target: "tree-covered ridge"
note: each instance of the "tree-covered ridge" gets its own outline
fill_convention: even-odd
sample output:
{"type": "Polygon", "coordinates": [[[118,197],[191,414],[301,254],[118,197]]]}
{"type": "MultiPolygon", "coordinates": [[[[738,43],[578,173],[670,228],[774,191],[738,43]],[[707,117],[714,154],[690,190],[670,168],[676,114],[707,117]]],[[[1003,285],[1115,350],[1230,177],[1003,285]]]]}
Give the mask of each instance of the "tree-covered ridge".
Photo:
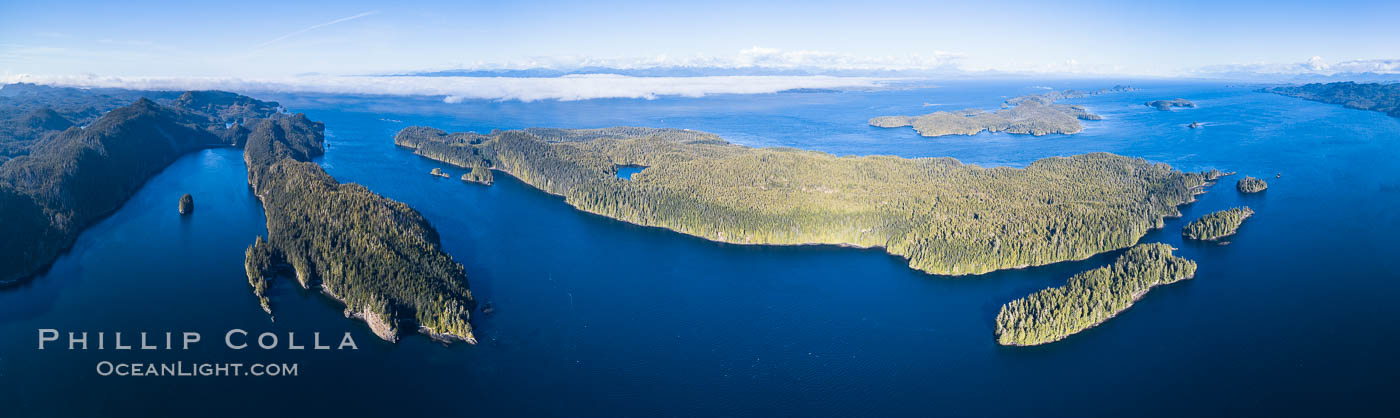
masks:
{"type": "Polygon", "coordinates": [[[270,315],[272,314],[270,299],[265,295],[269,279],[278,274],[296,273],[289,272],[290,268],[283,263],[273,248],[260,236],[256,236],[254,244],[245,249],[245,272],[250,285],[253,289],[254,294],[258,299],[263,310],[270,315]]]}
{"type": "Polygon", "coordinates": [[[192,118],[189,122],[223,130],[228,124],[267,117],[282,110],[276,102],[266,102],[233,93],[214,91],[143,91],[120,89],[85,89],[42,86],[20,83],[0,86],[0,161],[26,154],[47,136],[52,136],[73,126],[84,127],[91,125],[110,111],[128,105],[143,98],[192,118]]]}
{"type": "Polygon", "coordinates": [[[1237,182],[1237,190],[1245,194],[1262,192],[1267,189],[1267,184],[1264,180],[1250,176],[1246,176],[1237,182]]]}
{"type": "Polygon", "coordinates": [[[30,146],[46,135],[55,134],[73,126],[87,126],[111,110],[128,105],[143,97],[155,100],[173,98],[179,92],[139,92],[111,89],[97,89],[93,90],[49,87],[23,83],[0,86],[0,161],[28,153],[30,146]]]}
{"type": "Polygon", "coordinates": [[[284,109],[276,102],[268,102],[259,100],[233,93],[221,91],[186,91],[172,101],[172,106],[199,112],[210,115],[219,122],[230,123],[242,123],[283,113],[284,109]]]}
{"type": "MultiPolygon", "coordinates": [[[[217,106],[198,109],[183,108],[177,103],[166,107],[144,97],[136,98],[131,104],[108,111],[81,128],[57,109],[80,109],[74,119],[116,100],[104,94],[26,86],[0,89],[0,108],[23,112],[21,124],[31,129],[22,140],[12,136],[0,137],[0,145],[11,145],[22,152],[0,164],[0,227],[0,235],[22,238],[0,242],[0,285],[29,277],[48,264],[70,245],[82,229],[115,210],[147,180],[183,154],[204,148],[235,145],[247,131],[230,125],[222,118],[209,112],[223,109],[217,106]]],[[[249,116],[269,116],[255,111],[241,112],[249,116]]],[[[243,103],[263,103],[243,97],[243,103]]]]}
{"type": "Polygon", "coordinates": [[[1194,103],[1186,99],[1180,98],[1167,100],[1158,100],[1147,102],[1146,106],[1155,108],[1160,111],[1168,111],[1175,107],[1192,108],[1197,107],[1194,103]]]}
{"type": "Polygon", "coordinates": [[[1203,240],[1217,240],[1234,234],[1245,220],[1255,213],[1249,207],[1238,207],[1207,214],[1183,227],[1183,236],[1190,239],[1203,240]]]}
{"type": "Polygon", "coordinates": [[[1055,104],[1057,100],[1083,97],[1114,92],[1131,91],[1132,87],[1116,86],[1112,88],[1091,91],[1069,90],[1015,97],[1004,101],[1001,109],[991,113],[978,109],[967,109],[955,112],[940,111],[918,116],[881,116],[870,119],[868,123],[872,126],[887,128],[911,126],[922,136],[929,137],[949,135],[974,135],[983,131],[1033,135],[1038,136],[1055,133],[1066,134],[1078,133],[1083,129],[1078,120],[1101,120],[1100,116],[1088,112],[1084,107],[1075,105],[1055,104]]]}
{"type": "Polygon", "coordinates": [[[1168,284],[1193,277],[1197,266],[1195,262],[1172,255],[1173,249],[1165,243],[1139,244],[1129,249],[1111,265],[1079,273],[1069,279],[1065,286],[1045,289],[1003,305],[996,318],[996,335],[998,343],[1003,345],[1028,346],[1055,342],[1104,322],[1127,309],[1154,286],[1168,284]]]}
{"type": "Polygon", "coordinates": [[[1339,104],[1349,108],[1382,112],[1393,117],[1400,117],[1400,83],[1388,84],[1370,83],[1339,82],[1335,83],[1315,83],[1297,86],[1278,87],[1264,90],[1273,93],[1315,101],[1333,104],[1339,104]]]}
{"type": "Polygon", "coordinates": [[[822,244],[877,247],[909,259],[910,267],[935,274],[961,275],[1085,258],[1097,253],[1131,246],[1150,229],[1161,227],[1162,217],[1179,215],[1175,206],[1190,201],[1204,182],[1202,175],[1178,172],[1165,165],[1103,153],[1039,160],[1025,169],[976,167],[947,158],[906,159],[886,156],[838,157],[823,153],[782,148],[751,148],[730,144],[712,134],[687,130],[620,128],[569,131],[553,130],[497,131],[490,134],[450,133],[431,128],[409,127],[395,137],[396,144],[414,149],[417,154],[461,167],[484,166],[504,171],[539,189],[565,197],[568,204],[585,211],[641,225],[660,227],[716,241],[745,244],[822,244]],[[646,170],[625,181],[615,177],[617,166],[647,166],[646,170]]]}
{"type": "Polygon", "coordinates": [[[467,283],[464,268],[443,251],[436,231],[419,213],[402,203],[384,198],[359,185],[339,183],[309,159],[322,154],[323,125],[299,114],[262,122],[253,129],[245,148],[250,184],[262,203],[267,217],[268,241],[257,240],[246,252],[245,265],[250,283],[265,310],[272,312],[264,292],[268,280],[279,271],[294,273],[304,288],[318,283],[324,292],[346,304],[346,315],[363,318],[380,338],[396,342],[404,324],[414,327],[420,332],[442,340],[457,339],[475,343],[469,319],[475,304],[467,283]]]}

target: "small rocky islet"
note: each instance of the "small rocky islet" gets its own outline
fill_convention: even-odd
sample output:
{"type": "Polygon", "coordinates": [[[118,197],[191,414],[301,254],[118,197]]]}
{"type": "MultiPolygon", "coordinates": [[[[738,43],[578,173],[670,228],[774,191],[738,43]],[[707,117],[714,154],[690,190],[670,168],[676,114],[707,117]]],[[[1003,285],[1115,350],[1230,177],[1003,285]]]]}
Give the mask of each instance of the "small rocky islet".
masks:
{"type": "Polygon", "coordinates": [[[178,208],[179,214],[183,215],[187,215],[191,214],[194,208],[193,198],[191,194],[185,193],[179,200],[178,208]]]}

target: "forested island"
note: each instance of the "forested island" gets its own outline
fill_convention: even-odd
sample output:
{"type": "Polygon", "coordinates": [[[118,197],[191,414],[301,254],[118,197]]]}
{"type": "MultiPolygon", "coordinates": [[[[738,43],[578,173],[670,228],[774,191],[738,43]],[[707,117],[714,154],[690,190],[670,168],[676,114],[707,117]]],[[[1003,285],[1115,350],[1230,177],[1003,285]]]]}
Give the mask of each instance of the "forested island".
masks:
{"type": "Polygon", "coordinates": [[[1246,176],[1237,182],[1237,189],[1239,192],[1248,194],[1261,192],[1267,189],[1267,183],[1261,179],[1249,176],[1246,176]]]}
{"type": "Polygon", "coordinates": [[[1254,214],[1251,208],[1245,207],[1237,207],[1208,214],[1190,223],[1183,228],[1183,236],[1189,239],[1202,240],[1217,240],[1234,234],[1246,219],[1254,214]]]}
{"type": "Polygon", "coordinates": [[[134,92],[123,90],[84,90],[23,85],[6,85],[0,92],[0,144],[7,157],[0,168],[0,235],[26,239],[0,240],[0,284],[17,283],[40,271],[71,245],[81,230],[116,210],[151,177],[185,153],[206,148],[239,145],[245,130],[238,124],[246,119],[267,117],[278,112],[278,105],[224,92],[134,92]],[[145,96],[157,97],[160,103],[145,96]]]}
{"type": "Polygon", "coordinates": [[[417,212],[405,204],[382,197],[357,184],[340,184],[310,159],[323,154],[324,126],[299,114],[260,121],[248,135],[243,157],[248,167],[248,182],[263,206],[267,218],[268,240],[257,239],[245,252],[245,267],[248,280],[265,311],[273,311],[266,296],[267,281],[279,273],[294,275],[301,286],[308,288],[318,285],[323,293],[344,303],[346,316],[364,319],[377,336],[394,343],[408,328],[442,341],[460,340],[475,344],[469,314],[476,304],[469,289],[463,266],[442,250],[437,231],[417,212]]]}
{"type": "Polygon", "coordinates": [[[1196,106],[1194,103],[1186,99],[1180,98],[1169,100],[1158,100],[1147,102],[1146,106],[1152,107],[1160,111],[1167,111],[1177,107],[1186,108],[1195,108],[1196,106]]]}
{"type": "Polygon", "coordinates": [[[1371,83],[1339,82],[1335,83],[1315,83],[1298,86],[1277,87],[1263,90],[1268,92],[1315,101],[1332,104],[1339,104],[1349,108],[1381,112],[1393,117],[1400,117],[1400,83],[1387,84],[1371,83]]]}
{"type": "Polygon", "coordinates": [[[1178,216],[1177,205],[1191,201],[1205,181],[1202,174],[1179,172],[1165,165],[1103,153],[1042,159],[1024,169],[976,167],[948,158],[907,159],[887,156],[844,157],[786,148],[752,148],[730,144],[716,135],[688,130],[632,128],[573,130],[536,128],[488,133],[450,133],[427,127],[408,127],[399,132],[394,142],[425,157],[461,167],[487,167],[508,173],[585,211],[636,224],[659,227],[715,241],[740,244],[821,244],[880,248],[906,258],[912,268],[935,274],[966,275],[1084,258],[1099,253],[1131,246],[1150,229],[1161,227],[1163,217],[1178,216]],[[647,166],[646,173],[625,181],[615,176],[620,166],[647,166]]]}
{"type": "Polygon", "coordinates": [[[1173,248],[1161,243],[1135,245],[1123,254],[1111,265],[1079,273],[1069,279],[1065,286],[1045,289],[1002,306],[996,318],[995,334],[999,344],[1013,346],[1030,346],[1054,342],[1102,323],[1130,307],[1153,287],[1172,283],[1193,277],[1197,266],[1195,262],[1172,255],[1173,248]]]}
{"type": "Polygon", "coordinates": [[[954,112],[940,111],[918,116],[881,116],[870,119],[868,125],[885,128],[912,126],[921,136],[930,137],[949,135],[974,135],[984,131],[1034,135],[1038,136],[1050,134],[1074,134],[1083,130],[1079,120],[1102,120],[1100,116],[1090,112],[1082,106],[1054,103],[1059,100],[1084,97],[1115,92],[1132,91],[1133,87],[1117,86],[1112,88],[1087,91],[1069,90],[1015,97],[1004,102],[1001,109],[991,113],[978,109],[967,109],[954,112]]]}

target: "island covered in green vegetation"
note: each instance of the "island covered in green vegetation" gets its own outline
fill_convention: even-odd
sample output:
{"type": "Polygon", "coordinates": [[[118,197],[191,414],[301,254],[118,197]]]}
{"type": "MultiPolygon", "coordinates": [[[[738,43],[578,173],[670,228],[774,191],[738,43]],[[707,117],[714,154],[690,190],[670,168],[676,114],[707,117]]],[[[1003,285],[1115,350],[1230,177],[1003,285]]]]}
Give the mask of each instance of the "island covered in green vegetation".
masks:
{"type": "Polygon", "coordinates": [[[255,125],[248,136],[243,156],[248,168],[248,182],[263,206],[267,218],[268,240],[257,239],[245,252],[245,267],[248,280],[265,311],[272,312],[266,295],[267,281],[277,274],[294,274],[299,284],[307,289],[318,284],[323,293],[344,303],[346,316],[364,319],[376,335],[393,343],[408,328],[442,341],[459,340],[476,343],[469,320],[476,303],[469,289],[463,266],[442,250],[437,232],[418,212],[404,204],[383,197],[358,184],[340,184],[310,159],[323,153],[324,126],[299,114],[264,120],[255,125]]]}
{"type": "Polygon", "coordinates": [[[1267,183],[1261,179],[1249,176],[1246,176],[1237,182],[1237,189],[1239,192],[1248,194],[1261,192],[1267,189],[1267,183]]]}
{"type": "Polygon", "coordinates": [[[1050,134],[1074,134],[1083,130],[1079,120],[1101,120],[1102,118],[1081,106],[1054,103],[1059,100],[1077,98],[1115,92],[1132,91],[1132,87],[1116,86],[1112,88],[1089,91],[1069,90],[1015,97],[1004,102],[1001,109],[994,112],[988,112],[978,109],[967,109],[954,112],[940,111],[918,116],[881,116],[870,119],[868,125],[885,128],[912,127],[922,136],[931,137],[950,135],[974,135],[984,131],[1034,135],[1038,136],[1050,134]]]}
{"type": "Polygon", "coordinates": [[[1027,346],[1051,343],[1100,324],[1127,309],[1154,287],[1192,278],[1197,267],[1195,262],[1172,255],[1173,248],[1161,243],[1135,245],[1119,256],[1113,264],[1076,274],[1062,287],[1049,288],[1007,303],[1002,306],[996,318],[995,334],[999,344],[1013,346],[1027,346]]]}
{"type": "Polygon", "coordinates": [[[0,240],[0,285],[18,282],[33,276],[68,248],[83,229],[116,210],[149,179],[183,154],[204,148],[241,145],[241,138],[246,132],[239,122],[276,115],[279,105],[225,92],[135,92],[124,90],[85,90],[13,84],[0,89],[0,127],[0,147],[6,156],[0,168],[0,235],[27,239],[0,240]]]}
{"type": "Polygon", "coordinates": [[[1177,107],[1188,108],[1195,108],[1196,106],[1194,103],[1186,99],[1180,98],[1169,100],[1158,100],[1147,102],[1146,106],[1152,107],[1160,111],[1167,111],[1177,107]]]}
{"type": "Polygon", "coordinates": [[[879,248],[907,259],[910,267],[933,274],[965,275],[1086,258],[1095,254],[1131,246],[1150,229],[1161,228],[1163,217],[1180,216],[1176,206],[1191,201],[1205,182],[1203,174],[1179,172],[1166,165],[1104,153],[1042,159],[1024,168],[982,168],[947,158],[908,159],[888,156],[838,157],[825,153],[783,148],[752,148],[731,144],[712,134],[687,130],[622,127],[618,128],[574,130],[536,128],[488,133],[451,133],[428,127],[408,127],[396,134],[395,143],[425,157],[461,167],[488,167],[505,172],[584,211],[640,225],[660,227],[711,240],[730,243],[787,245],[820,244],[879,248]],[[647,166],[645,173],[626,181],[615,176],[619,166],[647,166]]]}
{"type": "Polygon", "coordinates": [[[1381,112],[1393,117],[1400,117],[1400,83],[1385,84],[1373,83],[1338,82],[1334,83],[1315,83],[1298,86],[1277,87],[1263,90],[1268,92],[1315,101],[1332,104],[1339,104],[1349,108],[1381,112]]]}
{"type": "Polygon", "coordinates": [[[1183,236],[1189,239],[1202,240],[1217,240],[1234,234],[1246,219],[1254,214],[1251,208],[1245,207],[1238,207],[1207,214],[1183,227],[1183,236]]]}
{"type": "Polygon", "coordinates": [[[465,182],[476,183],[489,186],[492,185],[494,181],[494,177],[490,169],[481,164],[476,164],[469,168],[469,172],[463,174],[460,179],[465,182]]]}

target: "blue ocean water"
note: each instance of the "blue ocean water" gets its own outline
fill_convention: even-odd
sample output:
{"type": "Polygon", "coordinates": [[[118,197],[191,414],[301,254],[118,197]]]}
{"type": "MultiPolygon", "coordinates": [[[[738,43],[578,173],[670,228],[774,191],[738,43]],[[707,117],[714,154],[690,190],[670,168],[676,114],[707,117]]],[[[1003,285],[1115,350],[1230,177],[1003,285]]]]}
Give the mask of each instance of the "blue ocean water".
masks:
{"type": "Polygon", "coordinates": [[[269,321],[247,288],[241,251],[265,230],[261,210],[248,189],[239,150],[209,150],[184,157],[153,179],[118,212],[92,228],[46,274],[19,288],[0,291],[0,403],[18,416],[152,414],[207,415],[286,414],[615,415],[1306,415],[1385,414],[1400,371],[1391,358],[1400,337],[1400,260],[1392,246],[1400,231],[1400,119],[1216,84],[1132,82],[1142,90],[1073,100],[1104,116],[1076,135],[919,138],[912,130],[868,128],[871,116],[978,107],[992,110],[1006,97],[1059,88],[1100,88],[1122,80],[1066,82],[971,82],[879,91],[562,102],[441,102],[440,98],[317,96],[268,96],[327,124],[328,152],[319,162],[340,181],[359,183],[421,211],[439,230],[445,247],[466,269],[475,296],[496,310],[473,318],[481,344],[444,347],[418,336],[391,345],[377,340],[362,323],[344,319],[337,304],[281,279],[271,291],[277,321],[269,321]],[[490,188],[455,180],[463,172],[392,146],[392,134],[410,124],[479,131],[537,126],[580,128],[631,125],[705,130],[745,145],[798,147],[846,155],[948,156],[983,166],[1022,166],[1043,157],[1101,151],[1140,157],[1186,170],[1219,169],[1265,178],[1271,187],[1261,195],[1239,195],[1228,177],[1143,241],[1169,243],[1200,264],[1196,279],[1156,289],[1127,312],[1096,328],[1048,346],[1011,349],[994,344],[992,321],[1000,305],[1111,261],[1116,253],[1046,266],[956,278],[925,275],[880,250],[727,245],[584,214],[503,174],[490,188]],[[193,351],[90,351],[35,348],[39,327],[72,331],[200,331],[205,341],[193,351]],[[297,377],[102,377],[93,369],[99,361],[298,363],[297,377]],[[331,335],[352,332],[358,351],[227,350],[221,343],[225,330],[331,335]],[[1227,246],[1181,241],[1180,227],[1201,214],[1242,204],[1257,211],[1227,246]],[[1147,100],[1187,97],[1200,107],[1164,112],[1143,106],[1147,100]],[[177,198],[188,191],[197,201],[193,217],[176,215],[177,198]],[[448,171],[453,180],[427,175],[436,166],[448,171]]]}
{"type": "Polygon", "coordinates": [[[617,166],[616,169],[617,170],[616,175],[619,178],[629,180],[636,174],[641,172],[647,167],[637,166],[617,166]]]}

